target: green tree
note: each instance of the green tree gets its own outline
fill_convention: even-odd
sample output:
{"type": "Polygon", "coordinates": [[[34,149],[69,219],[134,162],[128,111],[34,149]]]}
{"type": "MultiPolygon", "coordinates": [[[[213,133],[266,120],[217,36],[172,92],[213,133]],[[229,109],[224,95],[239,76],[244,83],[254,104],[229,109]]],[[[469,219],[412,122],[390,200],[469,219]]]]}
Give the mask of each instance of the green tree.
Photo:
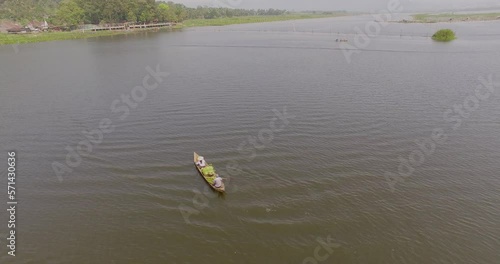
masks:
{"type": "Polygon", "coordinates": [[[127,14],[126,19],[128,22],[132,22],[133,23],[137,22],[137,17],[133,10],[129,10],[127,14]]]}
{"type": "Polygon", "coordinates": [[[157,13],[156,9],[157,7],[155,1],[156,0],[135,0],[137,4],[137,16],[138,20],[142,23],[147,23],[152,21],[155,20],[157,13]]]}
{"type": "Polygon", "coordinates": [[[188,14],[184,5],[180,4],[173,4],[174,8],[174,12],[176,17],[176,21],[181,21],[185,20],[188,16],[188,14]]]}
{"type": "Polygon", "coordinates": [[[98,24],[99,24],[102,19],[102,14],[101,10],[103,9],[103,5],[104,1],[100,0],[76,0],[80,8],[84,9],[84,17],[85,23],[98,24]]]}
{"type": "Polygon", "coordinates": [[[145,9],[141,12],[141,13],[139,17],[139,21],[143,23],[146,23],[152,21],[153,18],[153,14],[149,11],[151,10],[145,9]]]}
{"type": "Polygon", "coordinates": [[[28,23],[33,20],[43,20],[47,18],[49,22],[62,25],[73,26],[83,22],[84,23],[99,24],[104,22],[111,23],[120,23],[126,21],[147,23],[155,21],[172,21],[178,22],[188,19],[210,19],[224,17],[258,16],[279,15],[286,13],[286,10],[269,9],[249,10],[241,9],[206,7],[199,6],[196,8],[189,8],[182,4],[178,4],[170,1],[140,0],[61,0],[27,0],[0,0],[0,17],[22,22],[24,24],[28,23]]]}
{"type": "Polygon", "coordinates": [[[126,19],[127,13],[128,13],[126,9],[126,4],[124,1],[120,0],[105,0],[107,1],[103,1],[103,6],[101,10],[101,18],[107,22],[113,23],[114,22],[121,22],[126,19]]]}
{"type": "Polygon", "coordinates": [[[56,20],[59,24],[72,27],[77,25],[83,22],[84,20],[85,13],[83,9],[79,7],[75,0],[63,0],[60,4],[58,9],[56,12],[56,20]]]}
{"type": "Polygon", "coordinates": [[[159,3],[157,7],[157,17],[159,21],[163,22],[167,21],[169,11],[170,7],[165,3],[159,3]]]}
{"type": "Polygon", "coordinates": [[[57,6],[58,2],[57,0],[8,0],[2,1],[0,0],[0,18],[10,19],[16,21],[23,21],[42,20],[47,17],[53,14],[57,6]]]}

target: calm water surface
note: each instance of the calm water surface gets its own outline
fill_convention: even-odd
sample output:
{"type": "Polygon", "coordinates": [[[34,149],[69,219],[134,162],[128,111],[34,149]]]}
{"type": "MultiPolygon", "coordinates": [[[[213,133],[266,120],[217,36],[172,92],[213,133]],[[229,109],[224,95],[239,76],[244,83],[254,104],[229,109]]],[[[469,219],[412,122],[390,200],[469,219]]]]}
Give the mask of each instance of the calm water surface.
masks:
{"type": "MultiPolygon", "coordinates": [[[[6,163],[8,149],[17,151],[18,241],[16,263],[301,263],[328,237],[339,244],[323,263],[500,263],[500,87],[463,117],[461,125],[454,130],[455,121],[445,120],[443,114],[474,94],[480,76],[495,75],[494,80],[500,80],[500,22],[486,22],[446,24],[390,24],[348,63],[336,38],[347,38],[353,46],[356,26],[363,28],[372,17],[353,17],[188,29],[180,32],[158,32],[94,39],[20,45],[17,53],[12,46],[0,46],[0,134],[2,163],[6,163]],[[83,132],[97,129],[102,118],[109,118],[115,127],[71,173],[65,173],[60,181],[51,166],[55,161],[64,164],[68,146],[75,148],[85,137],[83,132]],[[392,191],[384,175],[388,172],[398,174],[399,157],[407,160],[411,152],[420,149],[414,141],[430,139],[434,129],[442,129],[448,137],[392,191]],[[157,67],[170,74],[121,120],[122,112],[112,112],[113,101],[129,94],[148,74],[146,66],[157,67]],[[209,191],[192,164],[193,150],[203,155],[229,180],[225,197],[209,191]],[[460,39],[450,43],[435,43],[428,36],[441,27],[454,28],[460,39]],[[275,122],[282,130],[269,135],[270,121],[285,110],[290,117],[287,124],[275,122]],[[246,142],[259,136],[271,142],[254,147],[246,142]]],[[[11,261],[2,238],[0,263],[11,261]]],[[[4,202],[0,234],[5,237],[7,232],[4,202]]],[[[6,191],[6,180],[4,176],[0,188],[6,191]]],[[[3,176],[7,164],[1,164],[3,176]]]]}

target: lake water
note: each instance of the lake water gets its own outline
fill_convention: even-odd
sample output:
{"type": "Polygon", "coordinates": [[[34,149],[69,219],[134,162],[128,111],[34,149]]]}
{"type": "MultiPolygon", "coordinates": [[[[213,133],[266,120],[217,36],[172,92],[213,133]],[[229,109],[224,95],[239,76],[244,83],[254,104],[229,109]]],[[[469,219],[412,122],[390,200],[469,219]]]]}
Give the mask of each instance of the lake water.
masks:
{"type": "Polygon", "coordinates": [[[6,176],[0,181],[4,206],[0,226],[0,263],[465,263],[500,263],[500,86],[481,87],[480,77],[500,82],[500,22],[485,22],[442,24],[387,24],[347,60],[343,46],[360,47],[356,27],[363,29],[374,18],[361,16],[187,29],[179,32],[151,32],[131,35],[0,47],[0,107],[1,175],[6,175],[7,151],[17,151],[17,249],[15,259],[7,255],[6,176]],[[206,157],[226,179],[227,194],[221,196],[211,191],[192,165],[193,150],[206,157]],[[435,43],[428,37],[443,27],[455,29],[459,38],[451,43],[435,43]],[[86,139],[84,131],[95,131],[91,149],[80,146],[81,161],[66,149],[76,149],[86,139]],[[144,81],[151,85],[160,82],[156,89],[134,88],[144,81]],[[346,44],[335,39],[349,39],[346,44]],[[53,166],[62,171],[57,176],[53,166]],[[420,148],[415,141],[426,143],[420,148]]]}

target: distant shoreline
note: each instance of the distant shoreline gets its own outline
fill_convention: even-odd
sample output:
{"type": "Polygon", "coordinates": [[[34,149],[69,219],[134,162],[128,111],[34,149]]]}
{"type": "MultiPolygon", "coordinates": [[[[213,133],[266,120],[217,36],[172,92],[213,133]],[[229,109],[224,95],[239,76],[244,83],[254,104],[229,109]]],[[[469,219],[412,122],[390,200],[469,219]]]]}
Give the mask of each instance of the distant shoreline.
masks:
{"type": "Polygon", "coordinates": [[[335,17],[353,15],[348,13],[332,13],[330,14],[295,14],[271,16],[244,16],[240,17],[208,19],[193,19],[184,21],[176,26],[159,29],[155,28],[151,29],[121,30],[99,31],[96,32],[87,30],[86,31],[76,30],[68,32],[46,32],[19,34],[0,33],[0,45],[7,45],[33,43],[64,40],[92,38],[106,36],[124,35],[147,31],[170,30],[179,30],[183,28],[213,26],[220,26],[240,24],[260,23],[295,20],[322,18],[335,17]]]}
{"type": "Polygon", "coordinates": [[[298,14],[293,14],[273,16],[246,16],[240,17],[208,19],[193,19],[187,20],[183,22],[184,27],[193,27],[216,26],[220,26],[240,24],[261,23],[294,20],[311,19],[320,18],[324,18],[346,16],[351,16],[356,14],[346,13],[341,13],[319,14],[306,14],[296,13],[298,14]]]}
{"type": "Polygon", "coordinates": [[[442,23],[447,22],[451,23],[460,22],[468,22],[491,21],[500,21],[500,13],[465,13],[461,14],[447,13],[440,14],[416,14],[412,15],[413,20],[401,20],[396,23],[442,23]]]}

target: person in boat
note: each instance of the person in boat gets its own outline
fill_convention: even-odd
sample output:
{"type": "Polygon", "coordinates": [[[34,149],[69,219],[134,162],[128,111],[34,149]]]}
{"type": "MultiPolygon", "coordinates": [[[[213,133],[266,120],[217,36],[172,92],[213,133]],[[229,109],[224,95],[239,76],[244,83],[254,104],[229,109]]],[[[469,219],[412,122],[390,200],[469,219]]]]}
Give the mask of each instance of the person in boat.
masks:
{"type": "Polygon", "coordinates": [[[204,157],[200,156],[198,158],[198,162],[196,163],[198,167],[202,168],[206,167],[206,160],[205,162],[204,157]]]}
{"type": "Polygon", "coordinates": [[[214,179],[213,186],[216,188],[221,188],[222,186],[222,178],[217,174],[216,173],[216,178],[214,179]]]}

